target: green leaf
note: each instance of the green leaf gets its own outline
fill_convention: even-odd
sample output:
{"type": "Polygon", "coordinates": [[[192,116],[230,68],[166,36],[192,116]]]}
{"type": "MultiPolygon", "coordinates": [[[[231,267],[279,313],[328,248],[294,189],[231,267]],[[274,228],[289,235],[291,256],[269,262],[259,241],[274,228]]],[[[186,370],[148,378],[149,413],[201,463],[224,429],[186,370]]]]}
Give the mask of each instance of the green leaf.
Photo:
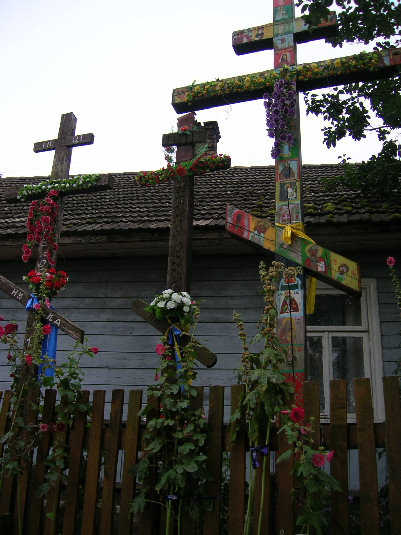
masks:
{"type": "Polygon", "coordinates": [[[276,462],[278,462],[277,463],[286,461],[291,457],[292,451],[291,449],[290,449],[280,455],[276,462]]]}

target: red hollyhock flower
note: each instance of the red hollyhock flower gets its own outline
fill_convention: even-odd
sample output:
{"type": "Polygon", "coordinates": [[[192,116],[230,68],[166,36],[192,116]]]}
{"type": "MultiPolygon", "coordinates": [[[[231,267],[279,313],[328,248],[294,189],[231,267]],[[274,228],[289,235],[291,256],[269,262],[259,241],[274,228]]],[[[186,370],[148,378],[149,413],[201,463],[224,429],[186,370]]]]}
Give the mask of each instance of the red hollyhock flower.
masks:
{"type": "Polygon", "coordinates": [[[99,348],[95,347],[90,347],[89,350],[94,354],[98,354],[99,350],[99,348]]]}
{"type": "Polygon", "coordinates": [[[290,414],[290,418],[293,422],[297,423],[301,423],[304,417],[305,412],[303,408],[299,407],[294,407],[293,409],[292,407],[290,414]]]}
{"type": "Polygon", "coordinates": [[[50,333],[51,329],[51,325],[49,324],[45,324],[42,328],[42,334],[45,335],[51,334],[50,333]]]}
{"type": "Polygon", "coordinates": [[[316,467],[322,467],[325,463],[325,457],[323,454],[319,454],[317,453],[312,456],[312,464],[316,467]]]}
{"type": "Polygon", "coordinates": [[[48,430],[48,425],[45,423],[41,423],[40,426],[40,431],[45,432],[48,430]]]}
{"type": "Polygon", "coordinates": [[[0,337],[4,335],[5,334],[5,330],[1,325],[0,327],[0,337]]]}
{"type": "Polygon", "coordinates": [[[6,324],[4,328],[5,332],[6,335],[14,333],[18,328],[18,325],[13,323],[8,323],[10,324],[6,324]]]}

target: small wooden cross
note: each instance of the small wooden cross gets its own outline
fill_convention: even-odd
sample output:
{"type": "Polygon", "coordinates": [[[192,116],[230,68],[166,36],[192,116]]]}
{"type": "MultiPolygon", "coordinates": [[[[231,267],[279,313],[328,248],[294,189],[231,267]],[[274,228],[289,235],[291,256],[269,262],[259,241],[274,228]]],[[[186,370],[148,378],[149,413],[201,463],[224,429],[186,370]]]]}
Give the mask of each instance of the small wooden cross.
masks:
{"type": "MultiPolygon", "coordinates": [[[[72,112],[62,115],[57,139],[34,143],[34,152],[55,151],[50,179],[57,179],[68,178],[73,147],[83,145],[92,144],[95,136],[91,133],[76,136],[75,131],[77,119],[72,112]]],[[[113,186],[113,181],[106,175],[102,175],[95,185],[89,188],[75,189],[70,192],[63,192],[58,199],[58,216],[55,243],[59,241],[62,223],[63,199],[64,195],[83,193],[109,189],[113,186]]],[[[84,332],[72,323],[42,304],[43,318],[79,341],[83,342],[84,332]]],[[[35,267],[36,271],[45,271],[52,265],[56,265],[57,251],[51,247],[43,239],[40,245],[35,267]],[[49,256],[53,263],[49,263],[49,256]]],[[[26,304],[29,298],[28,294],[0,275],[0,289],[21,303],[26,304]]],[[[31,327],[33,322],[34,312],[29,310],[27,321],[24,347],[29,348],[31,327]]],[[[7,188],[4,197],[7,202],[20,202],[17,196],[18,188],[7,188]]],[[[38,198],[44,194],[35,194],[28,198],[38,198]]]]}
{"type": "MultiPolygon", "coordinates": [[[[275,252],[279,260],[283,257],[288,266],[301,266],[318,278],[322,278],[328,283],[354,293],[360,293],[360,278],[357,264],[314,243],[304,235],[294,232],[290,244],[283,240],[283,228],[302,225],[303,218],[301,173],[302,169],[298,92],[352,82],[371,80],[388,77],[396,73],[401,63],[401,49],[390,49],[363,55],[357,62],[354,56],[297,66],[296,44],[332,35],[335,30],[336,22],[334,13],[316,28],[308,28],[302,18],[294,19],[294,0],[273,0],[273,23],[233,33],[233,48],[239,54],[274,48],[274,70],[173,89],[173,107],[179,113],[261,98],[265,92],[271,92],[274,82],[284,73],[283,78],[296,80],[297,99],[295,119],[290,129],[295,141],[291,144],[281,143],[281,154],[275,160],[276,194],[276,222],[274,226],[233,207],[227,207],[226,228],[235,235],[275,252]]],[[[278,310],[277,333],[282,346],[288,350],[292,363],[291,373],[298,386],[303,384],[304,376],[305,321],[304,316],[305,303],[303,275],[295,268],[293,280],[281,281],[277,301],[278,310]]],[[[302,401],[297,396],[297,389],[302,396],[302,390],[296,386],[296,401],[302,401]]]]}
{"type": "MultiPolygon", "coordinates": [[[[194,201],[194,176],[186,176],[182,181],[175,180],[173,185],[172,213],[171,218],[168,259],[167,287],[179,292],[184,291],[190,293],[192,252],[193,209],[194,201]]],[[[176,163],[193,160],[198,145],[206,141],[210,149],[215,153],[218,140],[220,136],[217,123],[213,121],[207,122],[203,126],[195,122],[195,113],[190,113],[178,118],[177,124],[178,128],[177,133],[163,135],[162,140],[163,146],[177,145],[176,163]]],[[[132,310],[164,334],[170,325],[166,322],[156,321],[152,315],[144,309],[149,305],[140,299],[133,301],[132,310]]],[[[197,359],[207,367],[213,367],[217,360],[216,355],[200,344],[195,341],[197,348],[197,359]]],[[[188,335],[183,334],[180,339],[180,344],[187,345],[189,341],[188,335]]]]}

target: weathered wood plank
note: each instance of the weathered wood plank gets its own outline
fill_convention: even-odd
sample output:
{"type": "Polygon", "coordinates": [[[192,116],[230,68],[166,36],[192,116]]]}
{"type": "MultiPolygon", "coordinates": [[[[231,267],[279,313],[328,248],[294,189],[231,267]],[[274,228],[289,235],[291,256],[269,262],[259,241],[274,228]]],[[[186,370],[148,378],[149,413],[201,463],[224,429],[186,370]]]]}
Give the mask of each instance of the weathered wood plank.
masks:
{"type": "Polygon", "coordinates": [[[204,515],[204,522],[203,531],[204,535],[219,535],[220,494],[221,488],[222,455],[223,439],[224,396],[224,388],[220,386],[210,386],[209,401],[208,430],[208,460],[207,462],[208,472],[213,475],[213,480],[208,482],[206,494],[212,498],[213,507],[211,511],[206,511],[204,515]]]}
{"type": "Polygon", "coordinates": [[[64,138],[59,138],[51,140],[39,142],[35,142],[33,150],[35,153],[48,151],[53,150],[57,148],[66,146],[69,147],[80,146],[84,145],[93,144],[94,140],[94,136],[92,132],[87,134],[76,135],[72,136],[68,136],[64,138]]]}
{"type": "MultiPolygon", "coordinates": [[[[73,425],[70,431],[69,450],[69,464],[68,479],[65,503],[63,528],[62,535],[75,535],[76,531],[76,523],[79,494],[79,489],[82,461],[87,412],[83,412],[77,411],[74,417],[73,425]]],[[[83,391],[81,403],[87,404],[89,400],[89,391],[83,391]]]]}
{"type": "Polygon", "coordinates": [[[400,397],[399,378],[395,376],[391,377],[383,377],[383,381],[386,419],[385,424],[386,448],[387,457],[388,477],[389,507],[391,534],[401,534],[401,469],[400,456],[401,434],[401,414],[400,397]]]}
{"type": "MultiPolygon", "coordinates": [[[[245,507],[245,456],[246,452],[245,443],[245,436],[243,432],[239,431],[235,441],[230,442],[230,471],[229,494],[229,517],[228,532],[232,535],[242,535],[243,531],[245,507]]],[[[243,389],[243,385],[235,385],[231,387],[231,415],[237,410],[243,389]]]]}
{"type": "Polygon", "coordinates": [[[96,517],[97,495],[102,447],[103,443],[103,427],[105,399],[105,390],[95,390],[93,394],[93,400],[91,421],[91,425],[89,433],[88,456],[82,517],[81,535],[94,535],[96,517]]]}
{"type": "Polygon", "coordinates": [[[142,391],[135,390],[131,390],[129,394],[127,421],[123,447],[124,451],[124,462],[120,500],[119,529],[119,535],[131,535],[133,519],[130,510],[130,504],[134,497],[135,493],[135,477],[128,473],[129,468],[133,466],[137,460],[138,447],[140,428],[140,418],[138,415],[142,402],[142,391]]]}
{"type": "Polygon", "coordinates": [[[360,503],[361,532],[367,535],[376,535],[380,532],[379,521],[378,496],[377,465],[374,430],[373,412],[370,383],[370,379],[363,378],[361,379],[354,379],[354,385],[357,428],[359,461],[360,503]]]}
{"type": "MultiPolygon", "coordinates": [[[[44,320],[54,325],[67,334],[82,343],[84,336],[84,332],[71,322],[60,315],[59,314],[42,303],[41,306],[40,313],[44,320]]],[[[23,290],[19,288],[6,278],[0,275],[0,290],[1,290],[24,306],[29,302],[30,295],[23,290]]]]}
{"type": "MultiPolygon", "coordinates": [[[[49,452],[51,437],[50,431],[42,432],[41,440],[37,450],[36,461],[32,473],[30,499],[28,504],[27,525],[27,535],[39,535],[44,496],[37,496],[37,490],[44,482],[44,478],[47,468],[45,464],[45,460],[49,452]]],[[[50,425],[54,418],[54,409],[56,398],[56,390],[46,389],[42,417],[42,422],[50,425]]]]}
{"type": "MultiPolygon", "coordinates": [[[[7,530],[11,531],[12,525],[10,510],[14,477],[8,477],[5,473],[0,491],[0,526],[3,530],[7,530]]],[[[8,419],[8,415],[10,407],[11,391],[8,390],[4,392],[0,414],[0,436],[3,436],[7,430],[8,419]]],[[[0,443],[0,456],[2,456],[4,449],[4,443],[0,443]]]]}
{"type": "Polygon", "coordinates": [[[110,419],[110,423],[106,435],[106,453],[104,471],[104,477],[102,489],[102,499],[100,520],[99,535],[109,535],[112,531],[112,526],[114,510],[114,490],[121,431],[122,410],[124,398],[124,391],[120,389],[113,391],[110,419]]]}
{"type": "MultiPolygon", "coordinates": [[[[166,320],[157,320],[152,313],[145,310],[148,305],[146,302],[141,299],[136,299],[132,304],[132,311],[137,314],[163,334],[169,329],[170,325],[166,320]]],[[[206,348],[198,344],[196,340],[194,340],[197,360],[198,360],[207,367],[213,367],[217,359],[216,355],[206,348]]],[[[180,338],[180,346],[185,347],[192,340],[191,336],[187,334],[182,334],[180,338]]]]}
{"type": "Polygon", "coordinates": [[[341,491],[332,491],[331,514],[331,535],[341,535],[348,532],[349,528],[348,505],[348,455],[347,432],[347,388],[345,380],[330,380],[330,433],[331,447],[334,451],[334,455],[331,462],[330,471],[331,475],[337,479],[341,487],[341,491]]]}

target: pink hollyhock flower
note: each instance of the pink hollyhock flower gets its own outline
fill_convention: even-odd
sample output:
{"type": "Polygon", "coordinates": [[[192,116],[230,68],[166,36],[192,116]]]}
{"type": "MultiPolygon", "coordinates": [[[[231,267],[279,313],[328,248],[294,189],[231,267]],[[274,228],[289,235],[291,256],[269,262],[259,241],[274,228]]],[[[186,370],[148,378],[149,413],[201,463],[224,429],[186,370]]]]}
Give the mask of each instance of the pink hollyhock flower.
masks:
{"type": "Polygon", "coordinates": [[[29,258],[29,256],[25,254],[23,255],[22,256],[22,261],[24,262],[28,262],[29,258]]]}
{"type": "Polygon", "coordinates": [[[10,361],[12,360],[12,355],[10,354],[7,355],[7,360],[10,361]]]}
{"type": "Polygon", "coordinates": [[[395,261],[394,257],[390,256],[387,259],[387,264],[389,267],[393,267],[395,265],[395,261]]]}
{"type": "Polygon", "coordinates": [[[0,327],[0,337],[4,335],[5,334],[5,330],[1,325],[0,327]]]}
{"type": "Polygon", "coordinates": [[[50,324],[47,324],[42,327],[42,334],[45,335],[49,335],[51,331],[51,327],[50,324]]]}
{"type": "Polygon", "coordinates": [[[32,363],[32,358],[28,353],[25,357],[25,361],[28,365],[29,367],[32,363]]]}
{"type": "Polygon", "coordinates": [[[282,414],[287,414],[290,412],[287,410],[283,410],[279,412],[282,414]]]}
{"type": "Polygon", "coordinates": [[[92,353],[96,355],[97,353],[98,355],[99,349],[99,348],[94,346],[94,347],[89,348],[89,349],[92,353]]]}
{"type": "Polygon", "coordinates": [[[334,454],[334,450],[332,450],[326,454],[326,458],[328,462],[331,462],[332,459],[334,454]]]}
{"type": "Polygon", "coordinates": [[[166,349],[166,348],[163,344],[159,343],[155,345],[155,351],[158,355],[162,356],[166,349]]]}
{"type": "Polygon", "coordinates": [[[33,308],[36,310],[39,310],[40,308],[40,303],[36,303],[33,308]]]}
{"type": "Polygon", "coordinates": [[[322,454],[317,453],[312,456],[312,464],[316,467],[322,467],[325,463],[325,456],[322,454]]]}
{"type": "Polygon", "coordinates": [[[294,407],[293,409],[292,407],[290,414],[290,418],[293,422],[297,423],[301,423],[304,417],[305,412],[303,408],[299,407],[294,407]]]}
{"type": "Polygon", "coordinates": [[[45,305],[48,307],[50,307],[50,301],[47,297],[45,300],[45,305]]]}
{"type": "Polygon", "coordinates": [[[49,426],[45,423],[41,423],[40,426],[40,431],[44,432],[47,431],[48,427],[49,426]]]}
{"type": "Polygon", "coordinates": [[[168,361],[172,360],[172,358],[169,354],[168,356],[166,356],[165,360],[168,361]]]}

